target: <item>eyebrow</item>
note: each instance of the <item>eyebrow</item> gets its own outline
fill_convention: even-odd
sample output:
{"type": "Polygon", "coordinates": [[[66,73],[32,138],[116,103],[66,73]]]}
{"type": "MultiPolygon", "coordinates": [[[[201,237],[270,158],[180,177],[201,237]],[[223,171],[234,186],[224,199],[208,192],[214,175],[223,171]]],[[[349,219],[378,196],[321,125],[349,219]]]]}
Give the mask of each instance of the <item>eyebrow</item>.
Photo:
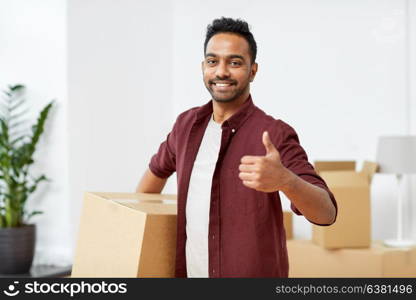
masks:
{"type": "MultiPolygon", "coordinates": [[[[244,57],[240,55],[236,54],[230,54],[232,55],[228,55],[227,58],[231,59],[234,58],[238,58],[244,61],[245,61],[244,57]]],[[[204,56],[207,57],[217,57],[219,56],[213,53],[208,53],[204,56]]]]}

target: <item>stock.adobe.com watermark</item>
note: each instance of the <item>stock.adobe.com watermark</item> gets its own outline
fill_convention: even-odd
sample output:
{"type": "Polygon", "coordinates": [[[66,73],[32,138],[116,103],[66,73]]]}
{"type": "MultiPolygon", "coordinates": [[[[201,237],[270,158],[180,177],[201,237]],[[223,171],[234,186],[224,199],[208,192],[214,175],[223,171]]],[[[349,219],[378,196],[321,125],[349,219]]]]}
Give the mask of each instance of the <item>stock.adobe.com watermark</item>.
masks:
{"type": "Polygon", "coordinates": [[[66,294],[72,297],[78,294],[123,294],[127,293],[127,283],[107,283],[104,281],[97,283],[92,283],[81,281],[82,282],[62,283],[51,283],[43,282],[41,283],[37,281],[29,282],[19,285],[19,281],[15,281],[9,285],[3,292],[4,295],[12,297],[22,294],[66,294]]]}

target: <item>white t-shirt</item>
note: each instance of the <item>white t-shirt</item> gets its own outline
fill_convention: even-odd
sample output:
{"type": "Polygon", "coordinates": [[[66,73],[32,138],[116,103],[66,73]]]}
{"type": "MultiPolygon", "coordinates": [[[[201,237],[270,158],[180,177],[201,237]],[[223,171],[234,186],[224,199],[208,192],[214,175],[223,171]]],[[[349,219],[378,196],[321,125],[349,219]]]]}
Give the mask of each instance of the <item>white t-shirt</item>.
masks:
{"type": "Polygon", "coordinates": [[[186,207],[186,235],[187,233],[186,250],[187,277],[208,277],[208,251],[209,217],[212,179],[220,148],[222,131],[221,124],[215,122],[212,116],[206,129],[193,167],[189,185],[186,207]]]}

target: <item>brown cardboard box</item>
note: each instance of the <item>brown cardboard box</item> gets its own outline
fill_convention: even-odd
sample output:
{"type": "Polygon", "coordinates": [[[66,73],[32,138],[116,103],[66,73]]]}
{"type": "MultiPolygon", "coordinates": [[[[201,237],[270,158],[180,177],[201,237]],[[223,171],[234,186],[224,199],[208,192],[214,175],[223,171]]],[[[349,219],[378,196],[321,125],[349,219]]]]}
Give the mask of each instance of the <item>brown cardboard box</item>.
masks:
{"type": "Polygon", "coordinates": [[[369,247],[371,243],[371,231],[370,188],[371,180],[377,168],[377,164],[372,162],[364,162],[363,169],[359,172],[355,172],[355,162],[350,161],[342,162],[338,161],[330,162],[319,161],[315,163],[315,168],[319,175],[324,179],[337,200],[338,208],[338,214],[336,222],[330,226],[320,226],[312,225],[312,240],[316,244],[329,249],[338,248],[350,248],[369,247]]]}
{"type": "Polygon", "coordinates": [[[78,240],[71,277],[174,277],[174,273],[176,246],[176,195],[147,194],[109,193],[85,193],[78,240]]]}
{"type": "Polygon", "coordinates": [[[373,242],[370,248],[365,248],[325,249],[315,244],[308,240],[291,240],[287,242],[289,261],[289,277],[416,277],[416,247],[408,248],[390,248],[386,247],[380,242],[373,242]]]}
{"type": "Polygon", "coordinates": [[[283,216],[284,226],[286,234],[286,239],[288,240],[293,238],[293,223],[292,216],[293,216],[292,212],[288,211],[283,211],[283,216]]]}

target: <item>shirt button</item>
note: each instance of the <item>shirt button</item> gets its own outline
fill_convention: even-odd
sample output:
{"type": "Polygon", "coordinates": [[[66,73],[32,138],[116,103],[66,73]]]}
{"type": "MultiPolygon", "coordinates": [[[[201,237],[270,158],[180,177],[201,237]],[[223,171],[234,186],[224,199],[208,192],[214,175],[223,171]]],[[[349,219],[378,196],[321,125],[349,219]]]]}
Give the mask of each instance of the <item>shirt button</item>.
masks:
{"type": "Polygon", "coordinates": [[[216,238],[215,237],[215,235],[212,235],[212,239],[216,238]]]}
{"type": "Polygon", "coordinates": [[[231,130],[233,134],[234,132],[235,134],[235,129],[234,128],[231,130]]]}

